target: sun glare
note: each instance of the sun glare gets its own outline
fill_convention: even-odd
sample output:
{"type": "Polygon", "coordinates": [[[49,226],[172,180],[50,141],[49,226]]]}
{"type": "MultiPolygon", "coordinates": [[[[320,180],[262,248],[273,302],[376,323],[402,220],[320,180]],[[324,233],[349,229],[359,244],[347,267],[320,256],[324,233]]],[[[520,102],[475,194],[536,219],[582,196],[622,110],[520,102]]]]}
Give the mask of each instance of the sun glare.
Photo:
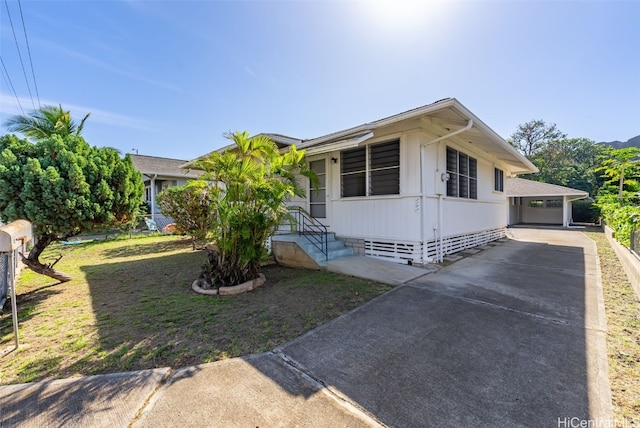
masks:
{"type": "Polygon", "coordinates": [[[435,23],[434,19],[441,14],[441,10],[445,6],[445,1],[421,0],[371,0],[363,3],[377,25],[395,30],[402,29],[408,29],[412,30],[421,25],[426,25],[429,23],[435,23]]]}

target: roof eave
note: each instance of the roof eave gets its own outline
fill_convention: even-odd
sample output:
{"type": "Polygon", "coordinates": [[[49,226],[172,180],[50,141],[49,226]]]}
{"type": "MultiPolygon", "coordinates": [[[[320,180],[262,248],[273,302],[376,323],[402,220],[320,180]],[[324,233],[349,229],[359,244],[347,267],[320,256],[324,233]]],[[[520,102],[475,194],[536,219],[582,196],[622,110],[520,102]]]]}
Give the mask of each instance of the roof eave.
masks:
{"type": "Polygon", "coordinates": [[[375,121],[367,123],[361,125],[313,139],[308,140],[301,144],[300,148],[307,148],[334,139],[338,139],[361,132],[370,131],[402,121],[416,117],[451,106],[456,103],[461,104],[454,98],[449,98],[422,107],[375,121]]]}

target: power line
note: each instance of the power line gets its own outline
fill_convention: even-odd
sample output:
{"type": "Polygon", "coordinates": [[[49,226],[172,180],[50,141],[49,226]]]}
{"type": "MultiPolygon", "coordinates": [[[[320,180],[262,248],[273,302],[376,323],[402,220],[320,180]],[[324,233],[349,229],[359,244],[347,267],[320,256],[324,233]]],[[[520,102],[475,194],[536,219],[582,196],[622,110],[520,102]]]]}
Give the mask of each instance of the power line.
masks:
{"type": "Polygon", "coordinates": [[[9,8],[7,0],[5,0],[5,4],[8,16],[13,34],[20,61],[27,86],[29,94],[34,110],[36,109],[32,94],[28,80],[27,75],[19,46],[14,27],[11,17],[9,8]]]}
{"type": "Polygon", "coordinates": [[[18,0],[19,9],[22,23],[23,27],[25,40],[28,52],[29,59],[32,73],[33,81],[38,102],[38,107],[41,107],[38,88],[36,81],[35,72],[33,65],[31,52],[29,43],[22,9],[21,4],[21,0],[18,0]]]}
{"type": "Polygon", "coordinates": [[[1,56],[0,57],[0,62],[2,66],[2,68],[4,72],[2,75],[8,81],[9,85],[11,88],[18,105],[23,115],[25,115],[25,113],[21,105],[21,104],[11,80],[1,56]]]}

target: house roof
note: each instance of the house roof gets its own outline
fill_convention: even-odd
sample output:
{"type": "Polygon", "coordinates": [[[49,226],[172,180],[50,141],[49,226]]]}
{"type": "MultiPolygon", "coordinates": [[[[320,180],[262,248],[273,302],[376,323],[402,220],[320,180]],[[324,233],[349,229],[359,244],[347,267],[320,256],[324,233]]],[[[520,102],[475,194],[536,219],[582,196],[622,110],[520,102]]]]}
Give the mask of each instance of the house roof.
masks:
{"type": "MultiPolygon", "coordinates": [[[[262,135],[267,137],[271,140],[276,143],[278,149],[282,149],[289,146],[294,145],[299,145],[303,140],[287,136],[281,134],[269,133],[261,133],[252,137],[257,137],[262,135]]],[[[197,161],[207,158],[210,154],[215,152],[222,153],[235,147],[236,147],[235,143],[232,143],[207,153],[189,161],[183,161],[180,167],[187,169],[192,168],[197,161]]]]}
{"type": "Polygon", "coordinates": [[[266,136],[276,143],[279,147],[288,146],[295,144],[301,144],[303,140],[297,138],[286,136],[281,134],[273,133],[263,133],[257,135],[262,135],[266,136]]]}
{"type": "MultiPolygon", "coordinates": [[[[355,147],[375,136],[378,129],[403,122],[413,129],[417,127],[423,129],[435,137],[426,144],[432,143],[445,139],[467,146],[471,146],[477,151],[486,153],[489,157],[508,165],[508,175],[514,176],[520,174],[537,172],[538,170],[531,162],[466,108],[456,98],[445,98],[424,106],[412,109],[398,114],[312,139],[302,140],[278,134],[262,134],[270,137],[282,147],[292,144],[299,144],[299,149],[304,149],[307,154],[325,153],[355,147]]],[[[183,164],[183,167],[191,166],[196,160],[183,164]]],[[[224,151],[229,147],[223,147],[217,151],[224,151]]]]}
{"type": "Polygon", "coordinates": [[[203,173],[199,171],[185,169],[180,167],[187,162],[184,160],[142,155],[132,154],[131,155],[134,167],[144,175],[151,177],[155,175],[167,177],[190,178],[197,178],[203,173]]]}
{"type": "Polygon", "coordinates": [[[348,140],[353,148],[373,136],[378,129],[401,122],[413,121],[412,126],[421,128],[436,136],[431,142],[436,142],[442,139],[447,139],[465,145],[470,145],[494,158],[507,164],[511,175],[536,172],[539,170],[532,163],[464,106],[456,98],[446,98],[430,104],[344,130],[301,142],[299,149],[305,149],[308,153],[330,151],[349,147],[348,140]],[[370,131],[370,137],[364,138],[359,138],[370,131]],[[326,146],[322,150],[319,146],[326,146]]]}
{"type": "Polygon", "coordinates": [[[519,178],[509,178],[505,180],[505,191],[508,197],[538,197],[547,196],[573,196],[579,198],[584,198],[588,197],[588,192],[563,186],[540,182],[519,178]]]}

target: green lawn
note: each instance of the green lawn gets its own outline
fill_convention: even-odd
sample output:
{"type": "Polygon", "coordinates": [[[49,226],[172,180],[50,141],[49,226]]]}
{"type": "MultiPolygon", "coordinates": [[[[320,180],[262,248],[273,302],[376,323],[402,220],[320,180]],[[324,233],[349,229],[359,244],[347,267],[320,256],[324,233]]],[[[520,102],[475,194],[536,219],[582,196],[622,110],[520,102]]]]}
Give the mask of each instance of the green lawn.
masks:
{"type": "Polygon", "coordinates": [[[73,281],[60,284],[24,269],[17,286],[21,344],[18,351],[13,350],[13,333],[9,303],[0,319],[0,384],[10,384],[74,376],[116,372],[169,366],[175,368],[271,350],[387,291],[390,287],[377,283],[322,271],[299,270],[272,265],[263,268],[268,282],[257,290],[243,295],[224,297],[198,295],[191,290],[191,283],[197,276],[205,255],[202,251],[192,251],[189,238],[170,236],[147,236],[142,238],[101,241],[71,246],[53,246],[44,253],[43,260],[53,260],[63,253],[57,268],[73,276],[73,281]]]}

